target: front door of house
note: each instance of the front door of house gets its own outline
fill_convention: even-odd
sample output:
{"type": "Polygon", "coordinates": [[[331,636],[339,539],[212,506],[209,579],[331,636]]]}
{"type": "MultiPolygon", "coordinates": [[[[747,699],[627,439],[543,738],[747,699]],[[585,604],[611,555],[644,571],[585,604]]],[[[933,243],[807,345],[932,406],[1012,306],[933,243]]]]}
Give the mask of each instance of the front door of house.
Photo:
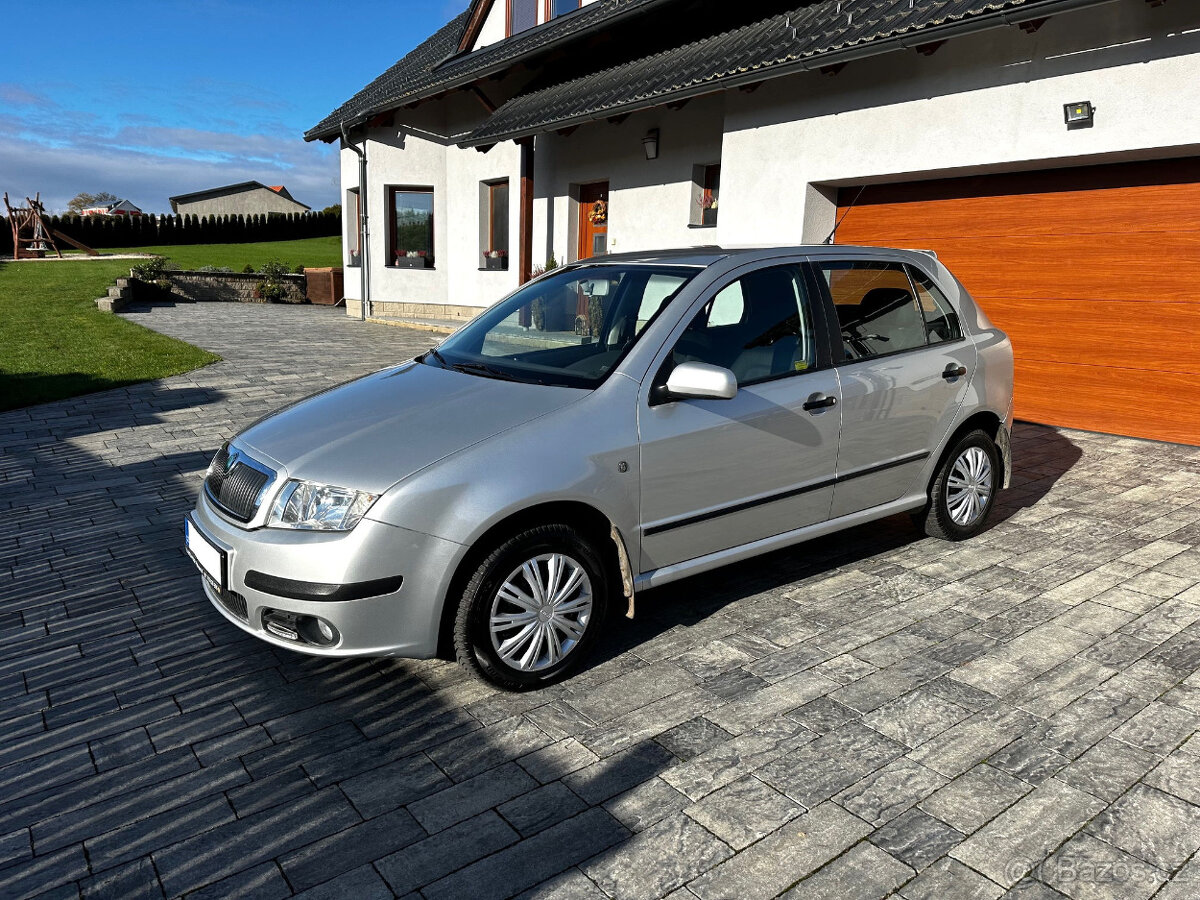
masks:
{"type": "Polygon", "coordinates": [[[609,187],[607,181],[580,185],[579,204],[579,234],[578,259],[585,259],[608,252],[607,244],[609,187]]]}

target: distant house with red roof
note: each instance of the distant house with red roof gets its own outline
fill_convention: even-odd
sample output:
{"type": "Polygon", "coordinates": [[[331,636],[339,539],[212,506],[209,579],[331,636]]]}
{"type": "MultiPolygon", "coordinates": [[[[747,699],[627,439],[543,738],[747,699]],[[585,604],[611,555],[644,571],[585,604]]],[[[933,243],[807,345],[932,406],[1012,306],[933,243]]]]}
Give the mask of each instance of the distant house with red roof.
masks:
{"type": "Polygon", "coordinates": [[[85,208],[81,212],[81,216],[139,216],[143,214],[141,209],[129,201],[124,199],[85,208]]]}
{"type": "Polygon", "coordinates": [[[169,198],[171,209],[175,214],[204,216],[225,215],[247,215],[275,213],[301,213],[310,211],[310,207],[294,199],[285,186],[281,185],[268,186],[256,181],[248,181],[175,196],[169,198]]]}

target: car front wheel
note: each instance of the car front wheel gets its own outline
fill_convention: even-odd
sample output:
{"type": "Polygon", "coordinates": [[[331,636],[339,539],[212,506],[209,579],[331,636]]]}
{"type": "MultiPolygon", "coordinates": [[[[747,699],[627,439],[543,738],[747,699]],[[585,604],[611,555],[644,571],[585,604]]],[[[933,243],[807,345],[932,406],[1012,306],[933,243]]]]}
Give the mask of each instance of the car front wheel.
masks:
{"type": "Polygon", "coordinates": [[[608,580],[602,558],[583,535],[567,525],[546,525],[525,530],[502,543],[477,566],[460,600],[454,631],[456,658],[466,669],[507,690],[520,690],[544,685],[563,679],[576,670],[593,647],[607,611],[608,580]]]}
{"type": "Polygon", "coordinates": [[[940,466],[930,490],[930,502],[924,514],[924,527],[927,534],[941,539],[957,541],[972,537],[982,531],[993,506],[999,481],[1000,464],[998,451],[992,438],[980,429],[967,434],[956,443],[940,466]]]}

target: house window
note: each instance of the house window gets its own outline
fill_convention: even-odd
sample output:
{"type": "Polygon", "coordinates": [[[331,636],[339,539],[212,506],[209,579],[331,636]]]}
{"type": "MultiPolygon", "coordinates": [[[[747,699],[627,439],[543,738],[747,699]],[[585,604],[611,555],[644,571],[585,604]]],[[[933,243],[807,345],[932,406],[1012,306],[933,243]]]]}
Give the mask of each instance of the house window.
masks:
{"type": "Polygon", "coordinates": [[[348,266],[359,266],[361,262],[360,248],[361,226],[361,209],[359,201],[359,192],[357,188],[346,189],[343,210],[343,219],[345,230],[345,242],[348,266]]]}
{"type": "Polygon", "coordinates": [[[508,35],[511,36],[533,27],[538,24],[538,10],[539,0],[508,0],[508,35]]]}
{"type": "Polygon", "coordinates": [[[579,8],[581,4],[581,0],[547,0],[547,19],[555,18],[559,16],[575,10],[579,8]]]}
{"type": "Polygon", "coordinates": [[[493,182],[486,182],[481,185],[481,239],[484,267],[490,269],[508,269],[509,233],[509,181],[505,179],[493,182]]]}
{"type": "Polygon", "coordinates": [[[434,196],[432,187],[406,187],[388,187],[388,198],[390,234],[390,247],[389,264],[399,267],[414,268],[432,268],[434,263],[434,196]]]}
{"type": "Polygon", "coordinates": [[[692,209],[689,221],[691,226],[700,227],[715,226],[717,222],[721,167],[718,163],[709,165],[697,165],[693,167],[692,209]]]}

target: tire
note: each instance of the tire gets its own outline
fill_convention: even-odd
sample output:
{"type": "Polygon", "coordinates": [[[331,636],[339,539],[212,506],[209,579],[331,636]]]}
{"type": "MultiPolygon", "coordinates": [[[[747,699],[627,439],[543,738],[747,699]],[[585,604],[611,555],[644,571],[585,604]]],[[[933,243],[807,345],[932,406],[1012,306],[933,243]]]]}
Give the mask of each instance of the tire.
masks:
{"type": "Polygon", "coordinates": [[[999,453],[992,438],[982,430],[974,430],[962,437],[944,457],[930,488],[930,501],[923,515],[923,527],[928,535],[945,540],[960,541],[973,537],[983,530],[994,504],[1000,476],[999,453]]]}
{"type": "Polygon", "coordinates": [[[508,539],[486,556],[474,571],[459,602],[453,632],[456,660],[468,671],[507,691],[527,690],[560,681],[576,671],[594,647],[607,615],[610,581],[602,557],[593,544],[578,531],[568,525],[548,525],[531,528],[508,539]],[[552,582],[558,585],[559,600],[547,603],[543,600],[552,582]],[[509,620],[493,628],[493,616],[509,620]]]}

